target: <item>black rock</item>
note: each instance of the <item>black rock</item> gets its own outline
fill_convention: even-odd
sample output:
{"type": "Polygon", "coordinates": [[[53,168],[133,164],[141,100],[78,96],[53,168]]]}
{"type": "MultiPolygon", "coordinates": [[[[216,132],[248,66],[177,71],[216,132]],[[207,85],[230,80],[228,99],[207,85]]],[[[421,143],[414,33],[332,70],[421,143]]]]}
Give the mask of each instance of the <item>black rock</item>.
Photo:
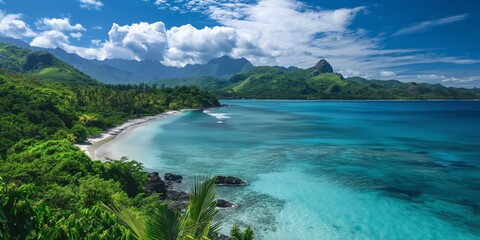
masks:
{"type": "Polygon", "coordinates": [[[166,194],[166,198],[167,200],[176,201],[189,201],[189,194],[185,192],[179,191],[168,190],[166,194]]]}
{"type": "Polygon", "coordinates": [[[236,207],[236,205],[228,201],[221,199],[217,199],[217,205],[215,206],[222,208],[229,208],[236,207]]]}
{"type": "Polygon", "coordinates": [[[228,236],[223,234],[219,234],[216,236],[217,237],[213,239],[217,240],[228,240],[232,239],[228,236]]]}
{"type": "Polygon", "coordinates": [[[165,182],[161,180],[161,179],[158,172],[153,172],[148,174],[149,179],[146,184],[145,189],[148,195],[150,195],[156,193],[162,193],[164,196],[167,192],[165,182]]]}
{"type": "Polygon", "coordinates": [[[172,181],[177,183],[181,183],[183,178],[181,175],[177,175],[172,173],[165,173],[164,178],[167,181],[172,181]]]}
{"type": "Polygon", "coordinates": [[[189,194],[185,192],[169,190],[166,194],[166,198],[161,199],[162,201],[166,201],[169,206],[174,209],[186,209],[188,205],[189,201],[189,194]]]}
{"type": "Polygon", "coordinates": [[[243,180],[239,178],[230,176],[217,176],[216,179],[216,184],[219,185],[246,185],[246,181],[243,180]]]}
{"type": "Polygon", "coordinates": [[[331,65],[324,59],[321,59],[314,67],[315,70],[318,70],[319,73],[333,73],[333,69],[331,65]]]}

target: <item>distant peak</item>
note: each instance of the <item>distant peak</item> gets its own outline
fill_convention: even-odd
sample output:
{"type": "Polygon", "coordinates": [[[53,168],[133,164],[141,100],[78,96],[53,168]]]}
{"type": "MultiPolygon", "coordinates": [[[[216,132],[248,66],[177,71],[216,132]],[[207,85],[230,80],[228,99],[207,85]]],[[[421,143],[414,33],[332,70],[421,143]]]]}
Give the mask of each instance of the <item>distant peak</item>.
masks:
{"type": "Polygon", "coordinates": [[[234,60],[234,59],[226,55],[223,55],[223,56],[216,58],[211,59],[207,64],[210,64],[220,62],[229,61],[234,60]]]}
{"type": "Polygon", "coordinates": [[[223,56],[216,58],[211,59],[207,64],[227,64],[236,62],[237,63],[247,64],[251,64],[247,59],[243,58],[244,57],[238,59],[234,58],[231,57],[227,55],[223,55],[223,56]]]}
{"type": "Polygon", "coordinates": [[[321,73],[333,73],[333,69],[331,65],[325,59],[321,59],[314,67],[314,69],[318,70],[321,73]]]}

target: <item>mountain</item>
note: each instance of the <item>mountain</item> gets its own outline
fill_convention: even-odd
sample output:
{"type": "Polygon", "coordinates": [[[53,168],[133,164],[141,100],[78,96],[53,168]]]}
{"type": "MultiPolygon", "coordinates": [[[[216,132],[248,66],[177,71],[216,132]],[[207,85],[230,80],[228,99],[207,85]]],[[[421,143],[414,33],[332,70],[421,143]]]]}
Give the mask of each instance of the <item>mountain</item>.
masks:
{"type": "Polygon", "coordinates": [[[116,59],[107,59],[102,61],[85,59],[75,54],[69,53],[60,48],[52,49],[33,47],[22,41],[11,38],[0,37],[0,42],[6,43],[35,51],[46,51],[52,54],[61,60],[71,65],[90,76],[104,83],[115,84],[138,83],[163,79],[208,76],[226,79],[235,74],[251,70],[255,67],[249,61],[243,58],[239,59],[235,59],[225,56],[211,60],[206,64],[187,65],[184,67],[174,67],[166,66],[159,62],[147,60],[143,61],[116,59]]]}
{"type": "Polygon", "coordinates": [[[27,49],[18,47],[8,44],[0,43],[0,67],[14,72],[28,75],[39,79],[46,82],[60,82],[65,84],[82,86],[91,85],[99,85],[101,83],[93,79],[80,71],[60,60],[48,52],[42,51],[33,52],[27,49]]]}
{"type": "Polygon", "coordinates": [[[198,64],[192,65],[188,64],[182,68],[166,66],[157,61],[146,60],[144,61],[126,60],[118,59],[109,59],[102,61],[94,61],[98,64],[104,64],[118,69],[122,69],[129,72],[142,81],[148,81],[172,78],[197,77],[202,76],[210,76],[220,78],[227,78],[237,73],[249,71],[253,69],[254,67],[246,58],[236,59],[226,56],[221,56],[223,57],[212,59],[206,64],[198,64]]]}
{"type": "Polygon", "coordinates": [[[223,57],[211,59],[207,64],[203,65],[196,64],[194,65],[185,65],[184,69],[188,77],[195,76],[211,76],[221,78],[228,78],[237,73],[247,72],[255,68],[249,61],[244,58],[238,59],[234,59],[227,56],[221,56],[223,57]]]}
{"type": "Polygon", "coordinates": [[[333,67],[323,58],[311,68],[305,69],[274,67],[263,66],[257,67],[251,71],[234,75],[227,80],[216,78],[191,78],[167,79],[151,82],[155,84],[163,84],[167,86],[188,85],[198,86],[213,93],[222,98],[248,98],[271,99],[476,99],[480,98],[480,89],[467,89],[447,87],[438,84],[416,83],[412,82],[406,83],[395,80],[369,80],[359,77],[345,78],[340,74],[334,73],[333,67]]]}

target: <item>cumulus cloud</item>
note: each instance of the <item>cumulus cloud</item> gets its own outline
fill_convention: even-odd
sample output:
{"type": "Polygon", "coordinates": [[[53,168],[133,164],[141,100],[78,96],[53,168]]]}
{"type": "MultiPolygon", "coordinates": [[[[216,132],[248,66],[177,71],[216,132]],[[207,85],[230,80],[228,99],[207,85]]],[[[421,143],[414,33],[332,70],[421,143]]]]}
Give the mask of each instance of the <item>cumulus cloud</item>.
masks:
{"type": "Polygon", "coordinates": [[[433,27],[438,26],[449,24],[464,20],[468,18],[470,14],[459,14],[461,15],[456,15],[448,17],[433,20],[416,23],[406,28],[400,30],[395,33],[394,32],[394,36],[404,35],[418,32],[422,32],[427,30],[433,27]]]}
{"type": "Polygon", "coordinates": [[[56,30],[48,30],[50,31],[45,31],[41,33],[36,37],[34,38],[30,44],[32,46],[47,48],[53,48],[60,47],[66,49],[67,49],[70,43],[69,40],[68,36],[66,36],[63,32],[56,30]]]}
{"type": "Polygon", "coordinates": [[[104,6],[102,2],[99,0],[79,0],[80,4],[80,7],[83,8],[90,10],[99,10],[104,6]]]}
{"type": "Polygon", "coordinates": [[[103,58],[120,58],[142,60],[148,59],[151,60],[163,60],[167,43],[165,26],[163,22],[157,22],[150,24],[142,21],[141,23],[129,25],[119,26],[118,24],[114,23],[108,34],[110,39],[103,45],[104,54],[103,58]]]}
{"type": "MultiPolygon", "coordinates": [[[[113,24],[105,40],[92,40],[90,47],[71,46],[69,38],[81,38],[85,29],[81,24],[72,24],[69,18],[57,19],[42,18],[36,23],[38,30],[44,30],[36,35],[21,19],[21,15],[13,15],[9,21],[15,20],[22,21],[24,33],[29,33],[33,45],[53,48],[58,47],[86,58],[107,59],[117,58],[141,60],[156,60],[170,66],[182,66],[186,64],[204,63],[213,58],[223,55],[234,57],[244,57],[250,60],[256,65],[273,65],[311,67],[321,58],[325,58],[334,66],[335,70],[347,76],[360,76],[370,78],[389,78],[394,76],[401,79],[404,74],[397,67],[423,63],[477,64],[480,60],[458,57],[447,57],[431,53],[424,49],[384,49],[384,36],[373,36],[366,29],[352,29],[352,24],[359,14],[368,14],[366,7],[343,8],[330,10],[315,8],[296,0],[238,0],[234,1],[226,0],[158,0],[152,1],[158,7],[180,12],[197,12],[217,22],[219,26],[199,28],[189,25],[178,26],[167,29],[163,22],[147,23],[143,22],[126,25],[113,24]]],[[[454,22],[466,16],[459,15],[451,18],[439,19],[433,26],[454,22]]],[[[3,13],[1,20],[6,18],[3,13]]],[[[90,0],[88,2],[102,2],[90,0]]]]}
{"type": "Polygon", "coordinates": [[[165,64],[178,66],[182,66],[186,64],[203,63],[213,58],[225,55],[232,55],[239,48],[245,48],[248,44],[248,40],[243,38],[237,33],[235,29],[228,27],[221,27],[217,26],[212,28],[206,27],[202,29],[198,29],[189,24],[178,27],[174,27],[167,31],[168,47],[166,54],[165,64]]]}
{"type": "Polygon", "coordinates": [[[82,33],[78,32],[72,32],[74,33],[70,33],[70,36],[73,38],[79,39],[84,35],[82,33]]]}
{"type": "Polygon", "coordinates": [[[64,19],[56,18],[42,18],[36,22],[38,29],[45,30],[69,31],[85,31],[85,28],[80,24],[79,23],[72,25],[69,18],[62,18],[64,19]]]}
{"type": "Polygon", "coordinates": [[[2,11],[0,9],[0,35],[8,37],[10,37],[18,39],[28,38],[36,36],[36,34],[22,19],[23,16],[20,14],[6,14],[2,11]]]}
{"type": "Polygon", "coordinates": [[[30,45],[38,47],[50,48],[54,48],[59,47],[65,50],[71,50],[77,48],[70,45],[69,36],[78,39],[79,39],[84,35],[77,31],[85,31],[86,29],[79,23],[75,24],[71,24],[69,18],[65,18],[61,19],[57,18],[43,18],[36,21],[37,28],[44,31],[38,33],[36,37],[31,41],[30,45]],[[65,32],[71,32],[68,36],[65,32]]]}

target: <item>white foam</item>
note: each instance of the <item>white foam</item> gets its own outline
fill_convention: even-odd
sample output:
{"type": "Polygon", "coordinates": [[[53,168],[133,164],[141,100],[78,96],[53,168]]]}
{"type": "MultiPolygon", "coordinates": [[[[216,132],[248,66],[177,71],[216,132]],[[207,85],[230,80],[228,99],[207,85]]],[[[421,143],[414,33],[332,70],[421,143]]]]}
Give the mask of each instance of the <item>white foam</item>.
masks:
{"type": "Polygon", "coordinates": [[[204,110],[204,114],[205,113],[218,119],[219,120],[229,119],[232,118],[228,115],[224,113],[214,113],[210,111],[206,110],[204,110]]]}

